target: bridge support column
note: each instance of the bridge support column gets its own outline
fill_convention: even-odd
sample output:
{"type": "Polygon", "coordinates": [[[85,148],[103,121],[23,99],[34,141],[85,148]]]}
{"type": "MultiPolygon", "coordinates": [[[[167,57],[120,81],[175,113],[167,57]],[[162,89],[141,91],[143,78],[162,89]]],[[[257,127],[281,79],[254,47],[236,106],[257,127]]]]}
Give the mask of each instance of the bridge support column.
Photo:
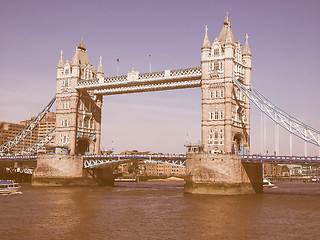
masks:
{"type": "Polygon", "coordinates": [[[96,185],[95,181],[83,170],[83,160],[82,156],[78,155],[56,154],[39,154],[37,160],[37,166],[33,173],[32,178],[32,186],[65,186],[88,185],[96,185]]]}
{"type": "Polygon", "coordinates": [[[250,163],[241,163],[241,156],[237,155],[223,154],[208,154],[204,153],[202,154],[187,154],[186,168],[185,187],[184,191],[187,193],[200,194],[225,195],[249,194],[262,193],[263,191],[262,180],[262,164],[250,163]]]}

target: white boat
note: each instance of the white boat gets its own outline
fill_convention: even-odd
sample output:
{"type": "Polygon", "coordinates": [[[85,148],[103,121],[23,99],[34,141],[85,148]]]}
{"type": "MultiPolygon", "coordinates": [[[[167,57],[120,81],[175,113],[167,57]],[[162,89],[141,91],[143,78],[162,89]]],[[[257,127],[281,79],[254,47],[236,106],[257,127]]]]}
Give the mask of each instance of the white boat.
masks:
{"type": "Polygon", "coordinates": [[[268,180],[267,179],[263,179],[263,188],[277,188],[275,185],[268,180]]]}
{"type": "Polygon", "coordinates": [[[137,182],[137,179],[135,178],[124,178],[120,177],[113,180],[116,182],[137,182]]]}
{"type": "Polygon", "coordinates": [[[13,194],[18,193],[19,189],[20,191],[21,186],[17,183],[13,182],[15,181],[9,180],[0,180],[0,194],[13,194]]]}

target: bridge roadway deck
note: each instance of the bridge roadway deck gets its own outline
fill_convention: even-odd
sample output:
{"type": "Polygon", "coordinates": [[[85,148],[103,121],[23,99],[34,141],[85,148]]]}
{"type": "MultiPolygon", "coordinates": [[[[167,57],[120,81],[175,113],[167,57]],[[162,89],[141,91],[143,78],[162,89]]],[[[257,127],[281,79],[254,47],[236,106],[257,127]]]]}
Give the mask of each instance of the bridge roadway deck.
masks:
{"type": "Polygon", "coordinates": [[[202,75],[200,66],[195,68],[191,68],[175,70],[170,70],[155,72],[148,73],[138,74],[138,72],[134,72],[130,76],[130,72],[127,76],[121,76],[79,81],[75,89],[82,90],[88,90],[93,91],[94,94],[105,95],[122,94],[127,93],[144,92],[188,88],[201,87],[201,77],[202,75]]]}
{"type": "MultiPolygon", "coordinates": [[[[186,155],[183,154],[179,155],[174,154],[152,155],[128,155],[112,154],[110,155],[85,155],[83,156],[85,168],[92,167],[99,165],[132,161],[138,160],[150,162],[159,162],[184,167],[186,159],[186,155]]],[[[320,165],[320,157],[289,156],[272,156],[250,155],[243,155],[241,158],[242,162],[255,163],[285,164],[308,165],[320,165]]],[[[0,156],[0,161],[12,161],[16,162],[31,161],[37,161],[37,155],[12,155],[10,156],[0,156]]]]}

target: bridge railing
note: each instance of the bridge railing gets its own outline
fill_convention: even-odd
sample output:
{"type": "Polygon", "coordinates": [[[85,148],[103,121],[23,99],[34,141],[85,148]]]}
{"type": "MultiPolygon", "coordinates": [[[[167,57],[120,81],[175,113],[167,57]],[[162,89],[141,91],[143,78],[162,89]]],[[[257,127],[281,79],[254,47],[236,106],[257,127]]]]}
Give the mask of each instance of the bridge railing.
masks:
{"type": "Polygon", "coordinates": [[[262,155],[243,155],[242,157],[241,155],[242,162],[262,163],[286,164],[306,165],[320,165],[320,157],[314,157],[308,156],[310,157],[298,156],[282,156],[262,155]]]}
{"type": "Polygon", "coordinates": [[[170,154],[160,155],[140,155],[136,154],[124,155],[116,154],[113,154],[109,155],[87,155],[83,156],[84,162],[84,168],[90,168],[101,165],[125,162],[137,160],[138,161],[152,162],[156,162],[163,163],[176,166],[185,167],[186,156],[184,155],[174,155],[170,154]]]}

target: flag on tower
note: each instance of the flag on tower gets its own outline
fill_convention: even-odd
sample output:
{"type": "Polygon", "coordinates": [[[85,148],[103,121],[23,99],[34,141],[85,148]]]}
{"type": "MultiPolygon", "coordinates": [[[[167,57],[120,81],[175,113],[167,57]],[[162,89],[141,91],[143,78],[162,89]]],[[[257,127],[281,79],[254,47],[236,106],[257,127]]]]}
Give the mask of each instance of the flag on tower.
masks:
{"type": "Polygon", "coordinates": [[[117,58],[117,64],[118,62],[117,66],[118,64],[117,69],[117,78],[119,75],[119,58],[117,58]]]}

